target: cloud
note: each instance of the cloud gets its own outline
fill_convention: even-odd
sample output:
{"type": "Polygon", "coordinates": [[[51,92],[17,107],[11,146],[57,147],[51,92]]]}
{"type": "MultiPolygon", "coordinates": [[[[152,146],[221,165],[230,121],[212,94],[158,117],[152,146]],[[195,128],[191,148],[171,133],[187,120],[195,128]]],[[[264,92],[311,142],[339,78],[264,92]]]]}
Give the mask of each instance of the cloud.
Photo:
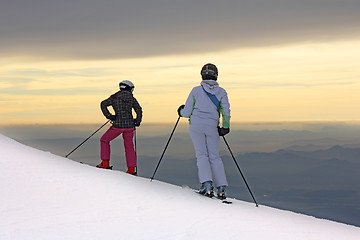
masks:
{"type": "Polygon", "coordinates": [[[67,59],[72,58],[85,59],[118,58],[215,51],[253,46],[263,46],[304,41],[328,41],[341,39],[358,38],[360,30],[360,2],[356,0],[305,0],[301,1],[285,0],[208,1],[203,0],[197,1],[186,0],[182,1],[167,1],[163,0],[149,1],[142,0],[124,1],[105,0],[51,1],[32,0],[24,2],[10,1],[0,4],[1,51],[3,56],[8,56],[12,55],[67,59]]]}
{"type": "Polygon", "coordinates": [[[8,71],[8,74],[16,75],[35,76],[56,77],[90,77],[102,75],[108,75],[112,73],[113,72],[112,68],[81,68],[77,68],[73,67],[75,68],[61,69],[56,70],[32,69],[17,69],[12,71],[8,71]]]}
{"type": "Polygon", "coordinates": [[[235,88],[239,89],[244,88],[254,88],[258,89],[262,88],[266,89],[273,88],[279,88],[279,87],[283,89],[286,88],[308,88],[319,87],[346,86],[350,85],[357,86],[358,84],[357,82],[353,81],[341,81],[342,79],[333,80],[331,79],[327,79],[327,81],[310,83],[310,82],[303,83],[297,82],[291,83],[278,81],[280,82],[259,82],[259,81],[255,83],[247,82],[228,82],[229,85],[230,83],[233,89],[235,88]]]}
{"type": "MultiPolygon", "coordinates": [[[[9,96],[60,96],[83,95],[93,95],[106,94],[107,90],[86,86],[76,86],[68,84],[62,85],[50,84],[45,85],[42,81],[35,78],[18,78],[15,77],[11,78],[1,78],[0,91],[1,94],[9,96]]],[[[0,98],[0,102],[3,99],[10,100],[7,98],[0,98]]],[[[66,79],[64,82],[68,82],[66,79]]]]}
{"type": "Polygon", "coordinates": [[[2,91],[2,93],[6,94],[10,94],[14,96],[72,96],[91,95],[95,95],[104,94],[108,93],[105,90],[89,88],[82,88],[78,87],[80,88],[76,88],[56,89],[57,88],[51,89],[33,89],[19,88],[15,88],[7,89],[6,91],[2,91]]]}

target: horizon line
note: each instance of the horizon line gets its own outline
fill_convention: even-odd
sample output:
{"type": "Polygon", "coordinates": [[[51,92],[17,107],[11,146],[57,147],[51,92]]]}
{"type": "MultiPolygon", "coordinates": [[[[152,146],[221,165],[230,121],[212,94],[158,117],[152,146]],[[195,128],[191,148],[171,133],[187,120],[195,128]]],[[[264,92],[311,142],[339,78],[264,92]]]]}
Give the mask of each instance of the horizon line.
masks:
{"type": "MultiPolygon", "coordinates": [[[[254,125],[289,124],[334,124],[332,123],[341,124],[360,124],[360,120],[288,120],[290,121],[284,120],[277,120],[279,121],[273,120],[275,121],[235,121],[231,122],[231,125],[238,125],[242,124],[249,125],[254,125]]],[[[105,124],[101,122],[79,122],[77,123],[10,123],[6,123],[0,124],[0,127],[23,126],[54,126],[59,125],[63,126],[76,125],[96,125],[105,124]]],[[[143,123],[140,125],[149,125],[174,124],[175,120],[174,122],[169,121],[167,122],[149,122],[143,123]]],[[[179,122],[180,125],[188,124],[188,121],[184,122],[179,122]]]]}

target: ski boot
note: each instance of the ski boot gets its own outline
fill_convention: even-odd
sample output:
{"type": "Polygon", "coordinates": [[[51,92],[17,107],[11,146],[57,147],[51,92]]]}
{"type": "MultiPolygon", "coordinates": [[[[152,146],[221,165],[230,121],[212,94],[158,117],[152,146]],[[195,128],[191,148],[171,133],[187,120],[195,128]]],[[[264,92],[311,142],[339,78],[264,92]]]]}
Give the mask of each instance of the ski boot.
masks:
{"type": "Polygon", "coordinates": [[[102,160],[102,162],[96,166],[97,168],[112,169],[112,166],[109,166],[109,164],[110,160],[102,160]]]}
{"type": "Polygon", "coordinates": [[[226,191],[226,186],[219,186],[217,189],[217,198],[222,200],[226,199],[226,194],[225,189],[226,191]]]}
{"type": "Polygon", "coordinates": [[[207,181],[203,183],[202,184],[200,190],[199,188],[199,193],[206,196],[211,198],[212,197],[214,196],[213,188],[212,183],[212,181],[207,181]]]}
{"type": "Polygon", "coordinates": [[[127,173],[133,175],[135,175],[136,177],[137,173],[137,167],[129,167],[126,172],[127,173]]]}

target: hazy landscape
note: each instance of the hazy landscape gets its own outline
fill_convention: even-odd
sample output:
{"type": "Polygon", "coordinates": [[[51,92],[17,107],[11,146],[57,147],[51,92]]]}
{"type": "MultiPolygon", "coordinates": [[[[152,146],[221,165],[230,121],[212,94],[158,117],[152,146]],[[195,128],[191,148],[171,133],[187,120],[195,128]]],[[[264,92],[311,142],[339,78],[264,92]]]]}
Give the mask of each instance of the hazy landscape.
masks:
{"type": "MultiPolygon", "coordinates": [[[[358,204],[360,200],[360,191],[358,185],[360,181],[360,145],[358,137],[360,133],[360,125],[356,123],[309,122],[299,123],[246,123],[232,124],[231,131],[226,138],[247,181],[258,203],[262,205],[266,205],[350,224],[360,227],[360,210],[358,204]]],[[[0,132],[5,135],[27,145],[62,156],[66,155],[97,129],[102,125],[53,125],[1,126],[0,132]]],[[[154,178],[178,185],[187,185],[194,188],[199,186],[193,147],[187,129],[187,121],[183,119],[177,128],[156,174],[154,178]]],[[[145,177],[151,177],[171,132],[174,126],[174,122],[169,124],[143,124],[136,132],[136,144],[138,159],[139,175],[145,177]]],[[[237,168],[225,144],[221,140],[220,149],[225,165],[229,183],[228,196],[251,202],[252,199],[237,168]]],[[[99,163],[99,138],[109,126],[106,126],[95,135],[68,158],[94,166],[99,163]]],[[[125,171],[125,167],[122,138],[112,141],[112,164],[115,170],[125,171]]]]}

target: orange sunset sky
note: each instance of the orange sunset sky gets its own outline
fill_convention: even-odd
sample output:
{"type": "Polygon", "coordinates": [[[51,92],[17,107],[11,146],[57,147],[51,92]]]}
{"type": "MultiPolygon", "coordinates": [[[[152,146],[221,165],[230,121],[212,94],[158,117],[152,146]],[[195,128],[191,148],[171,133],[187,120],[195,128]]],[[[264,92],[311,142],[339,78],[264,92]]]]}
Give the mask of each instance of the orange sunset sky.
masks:
{"type": "Polygon", "coordinates": [[[0,6],[0,124],[98,123],[106,121],[100,110],[100,102],[118,90],[118,83],[123,80],[131,80],[135,85],[134,95],[142,106],[144,113],[143,122],[174,122],[177,117],[177,107],[184,103],[192,88],[201,82],[200,70],[203,65],[209,62],[216,64],[219,70],[219,85],[227,90],[231,106],[232,121],[360,121],[360,2],[347,0],[282,1],[277,0],[259,1],[109,1],[44,1],[30,0],[25,2],[13,1],[3,1],[0,6]]]}

